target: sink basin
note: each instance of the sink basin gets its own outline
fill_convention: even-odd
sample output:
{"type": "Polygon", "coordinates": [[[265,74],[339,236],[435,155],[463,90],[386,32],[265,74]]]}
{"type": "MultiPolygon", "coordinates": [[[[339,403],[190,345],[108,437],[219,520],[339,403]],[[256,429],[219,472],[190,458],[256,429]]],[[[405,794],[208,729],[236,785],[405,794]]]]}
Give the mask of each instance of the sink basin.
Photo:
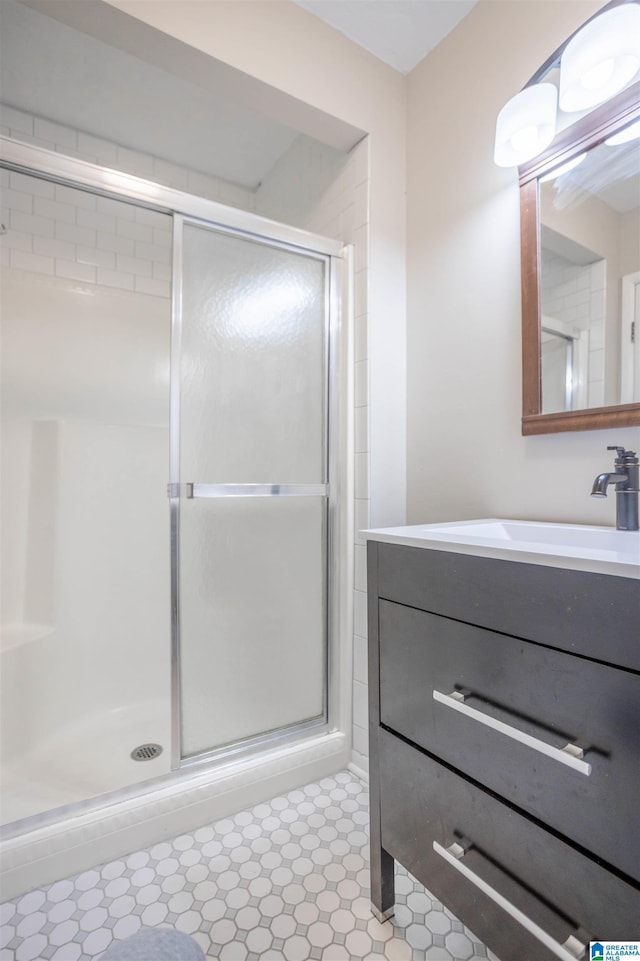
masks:
{"type": "Polygon", "coordinates": [[[601,551],[618,551],[627,547],[631,550],[634,543],[637,552],[639,544],[637,532],[621,532],[611,528],[504,520],[458,522],[452,525],[432,525],[431,529],[440,533],[454,536],[504,540],[514,542],[601,551]]]}
{"type": "Polygon", "coordinates": [[[434,549],[468,553],[525,562],[640,578],[640,532],[618,531],[614,528],[501,519],[486,519],[363,531],[363,536],[370,539],[434,549]]]}

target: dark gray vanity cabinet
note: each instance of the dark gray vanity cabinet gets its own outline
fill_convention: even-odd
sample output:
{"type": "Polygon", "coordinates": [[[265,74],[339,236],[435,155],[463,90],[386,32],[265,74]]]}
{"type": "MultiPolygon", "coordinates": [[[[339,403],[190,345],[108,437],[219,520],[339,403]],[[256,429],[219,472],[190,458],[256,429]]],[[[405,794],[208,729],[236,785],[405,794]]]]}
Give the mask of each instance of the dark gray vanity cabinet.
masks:
{"type": "Polygon", "coordinates": [[[589,940],[634,940],[640,936],[640,581],[629,578],[369,541],[368,554],[371,846],[371,897],[378,916],[390,916],[394,901],[393,865],[397,859],[505,961],[547,961],[582,957],[589,940]]]}

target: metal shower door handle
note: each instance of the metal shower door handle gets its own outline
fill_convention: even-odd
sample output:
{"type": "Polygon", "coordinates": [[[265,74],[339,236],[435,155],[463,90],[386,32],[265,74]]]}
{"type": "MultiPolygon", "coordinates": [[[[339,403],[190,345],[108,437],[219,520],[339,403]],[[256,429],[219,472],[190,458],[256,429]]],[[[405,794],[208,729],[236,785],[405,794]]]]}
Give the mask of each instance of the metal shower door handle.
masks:
{"type": "Polygon", "coordinates": [[[186,499],[207,498],[240,497],[251,497],[298,496],[306,497],[329,496],[329,484],[281,484],[277,483],[245,484],[226,483],[222,484],[207,484],[188,482],[186,486],[186,499]]]}

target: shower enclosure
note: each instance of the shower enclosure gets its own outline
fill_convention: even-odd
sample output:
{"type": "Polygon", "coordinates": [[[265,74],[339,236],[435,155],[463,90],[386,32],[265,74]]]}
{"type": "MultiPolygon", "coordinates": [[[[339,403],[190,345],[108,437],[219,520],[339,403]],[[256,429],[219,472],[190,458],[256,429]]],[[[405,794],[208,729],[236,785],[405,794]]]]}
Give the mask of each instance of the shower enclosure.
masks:
{"type": "Polygon", "coordinates": [[[14,832],[66,813],[59,808],[95,799],[114,800],[289,743],[332,730],[338,595],[338,365],[341,245],[234,209],[16,142],[4,140],[2,154],[13,209],[7,227],[19,247],[30,229],[32,257],[15,256],[3,270],[3,425],[2,818],[14,832]],[[20,218],[28,202],[40,215],[20,218]]]}

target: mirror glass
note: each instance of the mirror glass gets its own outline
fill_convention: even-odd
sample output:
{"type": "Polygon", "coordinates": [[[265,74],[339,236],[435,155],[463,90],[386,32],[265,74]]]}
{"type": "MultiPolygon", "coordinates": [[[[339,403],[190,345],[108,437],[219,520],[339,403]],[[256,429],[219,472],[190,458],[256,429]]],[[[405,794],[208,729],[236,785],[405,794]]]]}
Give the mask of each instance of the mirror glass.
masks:
{"type": "Polygon", "coordinates": [[[549,172],[539,179],[541,364],[543,414],[602,407],[640,401],[640,130],[637,138],[625,143],[602,142],[549,172]]]}

